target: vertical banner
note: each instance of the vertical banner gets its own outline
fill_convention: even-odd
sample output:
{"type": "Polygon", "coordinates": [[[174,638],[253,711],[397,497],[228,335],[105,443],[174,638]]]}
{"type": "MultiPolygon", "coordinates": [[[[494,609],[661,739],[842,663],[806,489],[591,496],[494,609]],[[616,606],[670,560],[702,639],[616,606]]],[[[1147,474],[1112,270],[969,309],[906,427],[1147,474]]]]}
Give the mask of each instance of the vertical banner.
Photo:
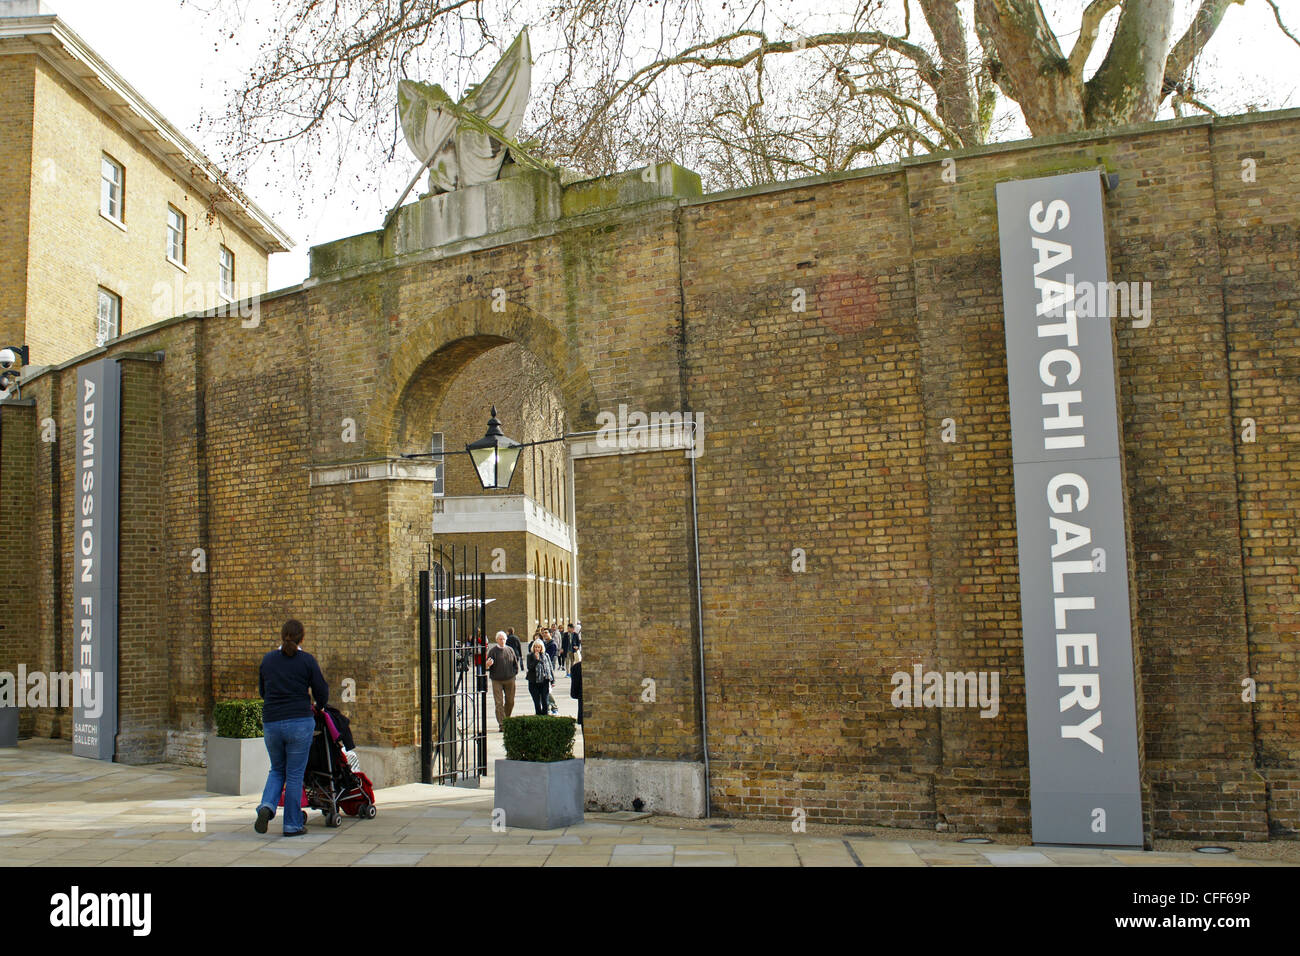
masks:
{"type": "Polygon", "coordinates": [[[1026,685],[1033,841],[1038,843],[1141,847],[1143,842],[1134,672],[1115,367],[1100,174],[1090,171],[996,185],[1003,284],[1026,685]]]}
{"type": "Polygon", "coordinates": [[[118,588],[120,428],[121,373],[118,362],[106,359],[78,368],[76,416],[76,459],[73,526],[74,534],[73,589],[74,663],[80,694],[74,705],[73,754],[111,761],[115,754],[118,695],[118,588]]]}

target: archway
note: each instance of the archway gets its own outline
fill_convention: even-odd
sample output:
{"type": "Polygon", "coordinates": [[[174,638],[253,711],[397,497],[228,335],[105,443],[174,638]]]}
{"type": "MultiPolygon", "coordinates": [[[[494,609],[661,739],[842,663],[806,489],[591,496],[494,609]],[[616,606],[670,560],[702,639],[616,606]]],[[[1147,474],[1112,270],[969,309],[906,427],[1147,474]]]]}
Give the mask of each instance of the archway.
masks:
{"type": "MultiPolygon", "coordinates": [[[[488,603],[484,622],[487,638],[511,627],[523,638],[530,637],[538,623],[560,622],[563,585],[560,570],[576,558],[576,535],[562,477],[570,472],[566,444],[557,442],[532,446],[520,459],[508,490],[484,491],[463,448],[483,435],[492,406],[509,437],[522,442],[542,442],[575,431],[574,415],[585,415],[594,424],[595,399],[585,372],[574,360],[566,340],[542,317],[519,310],[515,316],[492,313],[487,303],[464,302],[443,311],[410,334],[394,351],[383,390],[372,406],[367,438],[374,452],[388,458],[443,449],[440,476],[432,489],[408,488],[408,511],[421,536],[393,539],[393,567],[412,559],[397,552],[403,539],[422,547],[466,546],[485,574],[488,603]]],[[[577,701],[569,696],[568,674],[561,670],[553,694],[561,712],[576,715],[577,701]]],[[[517,687],[513,713],[532,712],[523,680],[517,687]]],[[[489,753],[496,735],[496,721],[489,721],[489,753]]]]}

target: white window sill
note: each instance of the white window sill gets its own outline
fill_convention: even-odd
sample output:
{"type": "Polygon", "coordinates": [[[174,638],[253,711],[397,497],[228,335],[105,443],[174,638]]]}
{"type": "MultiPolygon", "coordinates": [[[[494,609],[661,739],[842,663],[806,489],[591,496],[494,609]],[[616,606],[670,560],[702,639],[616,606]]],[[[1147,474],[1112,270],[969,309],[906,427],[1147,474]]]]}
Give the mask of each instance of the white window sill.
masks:
{"type": "Polygon", "coordinates": [[[115,226],[124,232],[128,230],[124,223],[105,214],[101,209],[100,214],[101,218],[115,226]]]}
{"type": "Polygon", "coordinates": [[[184,273],[188,273],[188,269],[186,265],[166,255],[166,260],[175,267],[184,273]]]}

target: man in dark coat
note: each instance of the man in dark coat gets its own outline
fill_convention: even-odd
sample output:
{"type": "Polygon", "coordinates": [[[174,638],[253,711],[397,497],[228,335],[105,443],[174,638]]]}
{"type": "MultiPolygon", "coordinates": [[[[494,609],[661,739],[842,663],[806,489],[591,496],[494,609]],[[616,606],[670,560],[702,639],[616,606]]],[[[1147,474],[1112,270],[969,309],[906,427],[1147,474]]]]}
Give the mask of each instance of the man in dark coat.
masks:
{"type": "Polygon", "coordinates": [[[577,724],[581,726],[583,722],[582,681],[581,655],[580,651],[575,651],[570,673],[571,679],[571,696],[578,700],[577,724]]]}
{"type": "Polygon", "coordinates": [[[521,643],[513,627],[509,627],[507,630],[506,644],[515,652],[517,662],[525,662],[525,656],[523,652],[521,643]]]}

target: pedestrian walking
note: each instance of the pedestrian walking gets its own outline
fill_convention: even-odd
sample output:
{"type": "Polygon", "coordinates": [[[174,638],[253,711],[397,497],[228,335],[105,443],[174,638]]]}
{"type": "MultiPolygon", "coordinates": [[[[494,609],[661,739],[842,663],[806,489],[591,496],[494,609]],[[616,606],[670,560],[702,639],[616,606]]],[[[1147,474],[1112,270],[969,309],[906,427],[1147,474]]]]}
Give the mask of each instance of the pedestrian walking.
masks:
{"type": "Polygon", "coordinates": [[[259,668],[258,690],[263,700],[263,734],[271,765],[253,826],[257,833],[265,833],[283,794],[284,804],[283,835],[287,837],[306,834],[305,815],[302,808],[303,780],[315,726],[313,706],[323,709],[327,704],[329,688],[314,657],[300,648],[305,635],[302,623],[291,618],[281,628],[281,647],[264,655],[259,668]]]}
{"type": "Polygon", "coordinates": [[[536,715],[546,715],[550,684],[553,674],[548,656],[545,650],[544,642],[538,637],[532,644],[528,660],[527,679],[530,693],[533,699],[536,715]]]}
{"type": "Polygon", "coordinates": [[[506,642],[509,647],[515,652],[516,658],[520,666],[523,664],[525,657],[520,640],[516,634],[513,627],[508,627],[506,642]]]}
{"type": "Polygon", "coordinates": [[[485,665],[492,684],[495,711],[499,730],[501,730],[503,719],[512,715],[516,687],[515,687],[519,661],[517,655],[506,643],[507,634],[503,631],[498,631],[495,636],[495,645],[488,650],[485,660],[485,665]]]}
{"type": "MultiPolygon", "coordinates": [[[[559,652],[558,629],[553,629],[546,633],[545,649],[551,665],[551,683],[554,683],[555,676],[558,672],[557,663],[559,652]]],[[[558,706],[548,687],[548,694],[547,696],[550,714],[558,714],[558,706]]]]}
{"type": "Polygon", "coordinates": [[[560,663],[564,668],[566,672],[566,676],[569,676],[571,667],[570,660],[571,653],[570,640],[570,633],[567,627],[561,632],[560,653],[560,663]]]}
{"type": "Polygon", "coordinates": [[[580,727],[583,723],[582,682],[582,671],[581,667],[582,657],[580,651],[574,651],[571,669],[571,696],[578,701],[577,723],[580,727]]]}

